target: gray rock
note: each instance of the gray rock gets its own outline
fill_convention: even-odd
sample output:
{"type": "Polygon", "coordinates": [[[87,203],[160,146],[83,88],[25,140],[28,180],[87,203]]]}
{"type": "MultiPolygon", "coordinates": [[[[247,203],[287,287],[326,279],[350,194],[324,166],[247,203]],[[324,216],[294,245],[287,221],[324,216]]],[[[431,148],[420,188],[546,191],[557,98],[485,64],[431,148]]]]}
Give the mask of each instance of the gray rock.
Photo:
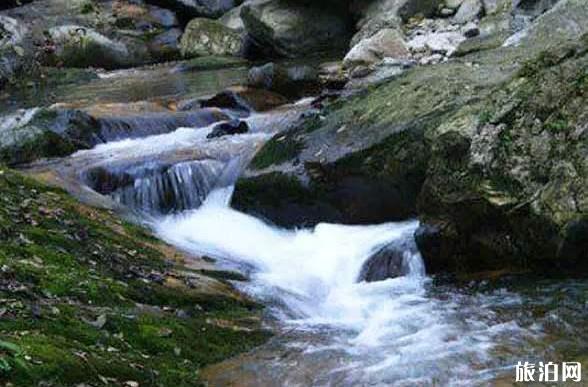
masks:
{"type": "Polygon", "coordinates": [[[267,65],[252,68],[249,73],[248,82],[249,86],[261,88],[277,92],[287,96],[300,96],[311,91],[316,91],[320,88],[318,71],[310,66],[299,65],[293,66],[287,66],[271,63],[265,64],[267,65]]]}
{"type": "Polygon", "coordinates": [[[24,38],[26,31],[25,27],[15,19],[0,15],[0,86],[19,72],[26,60],[25,55],[24,38]]]}
{"type": "Polygon", "coordinates": [[[0,161],[12,165],[30,162],[45,157],[58,157],[68,155],[79,149],[87,149],[100,142],[98,122],[86,113],[75,110],[61,110],[41,109],[20,110],[0,119],[0,161]]]}
{"type": "Polygon", "coordinates": [[[243,52],[243,41],[240,35],[217,21],[201,18],[195,18],[187,26],[181,40],[180,46],[182,54],[186,57],[191,57],[215,55],[238,56],[243,52]]]}
{"type": "Polygon", "coordinates": [[[51,55],[51,60],[55,63],[59,63],[67,67],[102,67],[107,69],[111,69],[129,66],[135,63],[134,58],[125,44],[121,42],[112,40],[90,28],[77,25],[64,25],[49,29],[49,35],[55,47],[55,51],[51,55]]]}
{"type": "Polygon", "coordinates": [[[324,51],[330,51],[347,46],[350,33],[350,27],[345,16],[318,6],[296,3],[285,0],[272,0],[267,2],[250,4],[243,6],[241,14],[246,30],[255,43],[263,48],[271,50],[280,55],[288,57],[298,57],[324,51]]]}
{"type": "Polygon", "coordinates": [[[456,23],[463,24],[473,21],[480,17],[483,13],[483,6],[480,0],[464,0],[453,19],[456,23]]]}
{"type": "Polygon", "coordinates": [[[347,54],[344,59],[344,66],[349,67],[360,64],[365,65],[373,64],[380,61],[384,58],[407,59],[411,56],[407,47],[402,34],[396,30],[392,29],[383,29],[371,37],[361,41],[352,48],[347,54]]]}

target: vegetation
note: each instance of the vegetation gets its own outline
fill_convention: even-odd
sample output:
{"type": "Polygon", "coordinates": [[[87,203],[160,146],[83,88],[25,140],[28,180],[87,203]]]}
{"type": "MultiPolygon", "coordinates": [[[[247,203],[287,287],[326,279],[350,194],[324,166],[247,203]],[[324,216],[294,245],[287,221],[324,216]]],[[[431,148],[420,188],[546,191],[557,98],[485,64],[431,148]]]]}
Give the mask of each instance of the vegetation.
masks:
{"type": "Polygon", "coordinates": [[[217,282],[211,277],[238,278],[230,275],[189,270],[182,265],[181,255],[168,246],[161,244],[142,228],[119,220],[109,212],[82,207],[62,192],[49,188],[6,168],[0,168],[0,384],[23,386],[42,384],[47,385],[110,384],[152,386],[197,386],[199,368],[260,345],[269,335],[258,327],[259,306],[235,294],[225,281],[217,282]]]}

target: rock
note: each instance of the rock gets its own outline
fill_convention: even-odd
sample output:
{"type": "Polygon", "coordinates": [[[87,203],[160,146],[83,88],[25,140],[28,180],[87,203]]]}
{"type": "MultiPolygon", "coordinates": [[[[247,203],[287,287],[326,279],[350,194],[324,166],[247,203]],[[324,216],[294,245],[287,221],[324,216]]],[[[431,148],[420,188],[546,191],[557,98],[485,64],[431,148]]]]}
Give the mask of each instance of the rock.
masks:
{"type": "Polygon", "coordinates": [[[241,14],[246,30],[255,43],[260,47],[270,49],[279,55],[289,57],[299,57],[323,51],[331,51],[347,46],[350,33],[350,27],[346,17],[336,12],[314,4],[301,4],[285,0],[272,0],[262,3],[245,4],[242,9],[241,14]]]}
{"type": "Polygon", "coordinates": [[[108,69],[113,69],[123,67],[127,67],[135,63],[134,59],[131,55],[126,45],[120,42],[114,41],[99,33],[92,29],[76,25],[65,25],[52,28],[47,32],[55,48],[49,57],[50,63],[60,64],[66,67],[100,67],[108,69]]]}
{"type": "Polygon", "coordinates": [[[358,281],[372,282],[383,281],[390,278],[395,278],[409,274],[410,270],[410,261],[412,256],[420,254],[412,236],[399,241],[395,241],[384,247],[368,259],[363,265],[358,278],[358,281]]]}
{"type": "Polygon", "coordinates": [[[237,32],[241,33],[245,31],[245,26],[243,21],[241,17],[241,13],[242,5],[232,9],[227,12],[220,18],[217,20],[225,26],[237,32]]]}
{"type": "Polygon", "coordinates": [[[232,91],[228,90],[220,93],[211,98],[200,102],[201,107],[213,107],[229,109],[241,111],[248,113],[251,109],[247,102],[243,99],[236,93],[232,91]]]}
{"type": "Polygon", "coordinates": [[[244,101],[247,106],[254,111],[259,112],[267,111],[285,104],[288,103],[288,99],[282,95],[268,90],[244,86],[236,86],[228,89],[228,91],[236,94],[240,99],[244,101]]]}
{"type": "Polygon", "coordinates": [[[216,21],[202,18],[192,19],[187,26],[181,40],[180,46],[182,54],[186,57],[192,57],[214,55],[238,56],[243,50],[243,42],[240,35],[216,21]]]}
{"type": "Polygon", "coordinates": [[[577,94],[577,76],[584,80],[588,62],[585,43],[580,43],[584,48],[563,45],[528,61],[534,64],[524,66],[521,74],[503,87],[496,99],[481,101],[472,113],[472,106],[459,112],[436,131],[429,173],[419,200],[419,211],[427,229],[417,239],[428,267],[432,269],[469,272],[503,269],[544,270],[586,270],[585,242],[574,230],[582,229],[582,220],[588,212],[588,195],[584,161],[588,156],[588,129],[585,124],[588,113],[584,92],[577,94]],[[551,57],[547,64],[541,59],[542,55],[551,57]]]}
{"type": "Polygon", "coordinates": [[[459,59],[428,66],[418,66],[380,85],[341,99],[327,109],[269,140],[256,155],[236,186],[232,204],[243,211],[260,215],[269,221],[294,227],[324,221],[359,224],[381,222],[418,216],[422,225],[417,239],[427,266],[433,272],[468,273],[485,270],[533,270],[541,272],[576,266],[583,274],[588,270],[583,238],[579,238],[587,212],[586,152],[587,136],[586,86],[588,15],[586,2],[579,0],[562,0],[557,5],[536,19],[515,46],[490,48],[459,59]]]}
{"type": "Polygon", "coordinates": [[[250,130],[247,122],[239,120],[233,120],[217,124],[213,129],[207,136],[208,140],[209,139],[217,138],[229,135],[242,134],[246,133],[250,130]]]}
{"type": "Polygon", "coordinates": [[[456,10],[461,6],[464,1],[465,0],[445,0],[445,6],[454,10],[456,10]]]}
{"type": "Polygon", "coordinates": [[[467,23],[471,21],[475,20],[482,15],[484,9],[481,0],[464,0],[453,19],[456,23],[463,24],[467,23]]]}
{"type": "Polygon", "coordinates": [[[178,28],[173,28],[155,36],[148,44],[149,51],[152,57],[159,61],[168,61],[177,59],[181,57],[180,44],[180,40],[183,32],[178,28]]]}
{"type": "Polygon", "coordinates": [[[463,34],[466,38],[471,38],[479,35],[480,31],[476,23],[472,22],[468,22],[461,30],[463,34]]]}
{"type": "Polygon", "coordinates": [[[439,11],[439,15],[442,17],[447,18],[454,15],[456,12],[456,10],[451,8],[444,7],[439,11]]]}
{"type": "Polygon", "coordinates": [[[26,30],[16,19],[0,15],[0,86],[16,75],[22,68],[26,61],[25,54],[25,48],[23,47],[26,30]]]}
{"type": "Polygon", "coordinates": [[[422,35],[418,35],[407,43],[408,47],[415,52],[424,52],[429,51],[434,54],[442,54],[450,57],[455,51],[461,42],[465,40],[465,38],[460,32],[449,32],[435,32],[422,35]]]}
{"type": "Polygon", "coordinates": [[[288,66],[271,63],[259,67],[255,67],[250,70],[248,78],[248,82],[249,86],[271,90],[287,96],[300,96],[311,91],[319,90],[319,83],[318,72],[309,66],[288,66]]]}
{"type": "Polygon", "coordinates": [[[166,28],[171,28],[176,27],[180,24],[175,14],[169,10],[154,6],[151,6],[148,8],[149,12],[149,16],[160,26],[166,28]]]}
{"type": "Polygon", "coordinates": [[[45,157],[55,157],[66,156],[80,149],[87,149],[100,142],[98,136],[99,126],[95,119],[80,111],[72,110],[31,109],[27,110],[21,110],[4,117],[0,121],[0,161],[10,165],[26,163],[45,157]]]}
{"type": "Polygon", "coordinates": [[[396,30],[392,29],[383,29],[371,37],[363,40],[354,46],[344,58],[344,67],[351,67],[358,64],[363,65],[368,65],[376,63],[380,61],[384,58],[407,59],[410,57],[410,53],[406,45],[402,34],[396,30]]]}
{"type": "Polygon", "coordinates": [[[147,1],[172,10],[181,17],[193,18],[196,17],[202,17],[216,19],[239,4],[239,0],[149,0],[147,1]]]}
{"type": "Polygon", "coordinates": [[[413,17],[433,17],[438,11],[441,1],[437,0],[376,0],[374,1],[358,1],[355,7],[361,11],[354,15],[358,21],[356,27],[358,31],[353,37],[350,46],[354,46],[362,40],[371,37],[381,30],[386,28],[399,29],[413,17]]]}
{"type": "Polygon", "coordinates": [[[349,79],[348,75],[345,71],[343,67],[343,62],[327,62],[320,65],[318,70],[319,74],[319,78],[321,82],[326,88],[331,89],[342,89],[348,81],[349,79]]]}
{"type": "Polygon", "coordinates": [[[20,6],[24,4],[32,2],[34,0],[4,0],[0,6],[0,10],[7,9],[20,6]]]}

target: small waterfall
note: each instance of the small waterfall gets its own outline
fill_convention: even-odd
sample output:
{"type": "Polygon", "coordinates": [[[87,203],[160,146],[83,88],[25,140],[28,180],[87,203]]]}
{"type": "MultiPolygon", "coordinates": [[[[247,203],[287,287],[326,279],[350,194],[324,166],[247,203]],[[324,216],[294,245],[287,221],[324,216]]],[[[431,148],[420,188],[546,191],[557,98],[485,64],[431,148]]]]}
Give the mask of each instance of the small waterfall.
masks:
{"type": "Polygon", "coordinates": [[[225,162],[210,160],[187,161],[171,165],[151,162],[137,166],[117,168],[105,167],[100,167],[92,169],[86,173],[86,180],[93,189],[102,194],[111,196],[114,200],[131,208],[153,213],[169,213],[196,208],[202,204],[208,194],[215,186],[218,179],[223,171],[225,162]]]}
{"type": "Polygon", "coordinates": [[[230,117],[217,109],[201,109],[195,111],[171,113],[152,113],[137,115],[120,116],[110,117],[102,117],[98,119],[101,138],[106,142],[116,141],[124,139],[130,139],[141,138],[153,135],[168,133],[172,132],[177,129],[183,127],[197,128],[206,127],[216,122],[226,120],[230,117]]]}

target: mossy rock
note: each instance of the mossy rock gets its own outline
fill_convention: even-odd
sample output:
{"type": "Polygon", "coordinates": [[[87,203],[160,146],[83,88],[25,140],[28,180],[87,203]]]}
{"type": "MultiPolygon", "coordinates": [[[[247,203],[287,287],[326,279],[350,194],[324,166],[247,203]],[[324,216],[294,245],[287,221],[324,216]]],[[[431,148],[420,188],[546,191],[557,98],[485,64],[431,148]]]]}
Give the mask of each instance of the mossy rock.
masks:
{"type": "Polygon", "coordinates": [[[243,42],[242,38],[239,34],[217,21],[203,18],[195,18],[187,26],[181,39],[180,46],[181,53],[185,57],[212,56],[237,56],[243,52],[243,42]]]}
{"type": "Polygon", "coordinates": [[[4,123],[0,132],[0,162],[12,165],[32,162],[40,158],[55,157],[61,157],[69,155],[80,149],[87,149],[100,142],[99,135],[99,125],[95,119],[83,112],[75,110],[30,109],[20,111],[4,117],[4,123]]]}

